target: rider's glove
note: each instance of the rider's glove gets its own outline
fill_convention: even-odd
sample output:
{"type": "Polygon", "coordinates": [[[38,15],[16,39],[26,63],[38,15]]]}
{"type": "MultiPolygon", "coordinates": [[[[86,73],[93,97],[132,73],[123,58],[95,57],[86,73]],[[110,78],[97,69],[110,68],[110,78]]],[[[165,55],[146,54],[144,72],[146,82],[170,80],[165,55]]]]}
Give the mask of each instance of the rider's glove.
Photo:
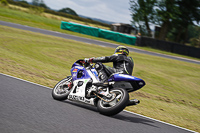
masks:
{"type": "Polygon", "coordinates": [[[86,58],[83,60],[87,63],[92,63],[93,59],[94,58],[86,58]]]}

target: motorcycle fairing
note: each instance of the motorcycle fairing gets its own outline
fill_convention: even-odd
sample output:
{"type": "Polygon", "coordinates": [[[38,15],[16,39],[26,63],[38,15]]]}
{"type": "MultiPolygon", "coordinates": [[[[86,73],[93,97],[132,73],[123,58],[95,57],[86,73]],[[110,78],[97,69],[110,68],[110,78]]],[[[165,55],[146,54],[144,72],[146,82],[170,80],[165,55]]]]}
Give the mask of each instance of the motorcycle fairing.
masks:
{"type": "Polygon", "coordinates": [[[88,82],[90,82],[90,79],[81,79],[73,81],[73,85],[74,84],[71,90],[69,96],[68,94],[68,99],[71,100],[73,100],[83,102],[89,104],[94,105],[94,98],[87,99],[85,96],[85,89],[88,82]],[[81,86],[79,86],[79,83],[82,82],[81,86]]]}
{"type": "MultiPolygon", "coordinates": [[[[91,77],[91,76],[87,70],[82,66],[79,65],[81,64],[75,63],[72,65],[71,72],[71,73],[73,81],[80,79],[90,79],[91,77]]],[[[93,75],[94,75],[97,80],[99,80],[97,72],[95,69],[96,68],[91,68],[91,71],[93,75]]]]}
{"type": "MultiPolygon", "coordinates": [[[[89,69],[82,66],[77,62],[76,62],[72,65],[71,72],[71,73],[73,81],[73,87],[68,97],[68,99],[83,102],[85,103],[94,105],[94,100],[93,98],[87,99],[85,96],[85,92],[87,83],[90,82],[91,79],[93,82],[94,83],[99,81],[98,75],[95,69],[96,68],[89,68],[89,69]],[[81,85],[81,86],[78,85],[82,84],[81,85]]],[[[113,84],[111,86],[114,88],[123,88],[127,90],[129,92],[135,91],[141,88],[145,85],[145,82],[141,79],[133,76],[122,74],[115,74],[109,78],[108,81],[109,82],[113,84]]]]}
{"type": "Polygon", "coordinates": [[[80,66],[73,65],[75,66],[71,68],[71,73],[73,81],[80,79],[90,79],[90,76],[84,67],[80,66]]]}
{"type": "Polygon", "coordinates": [[[114,80],[114,84],[111,86],[114,88],[123,88],[127,90],[128,92],[132,92],[137,90],[143,87],[145,84],[144,80],[141,79],[133,76],[122,74],[115,74],[110,78],[108,80],[109,82],[113,82],[114,80]]]}
{"type": "Polygon", "coordinates": [[[142,80],[142,79],[132,76],[125,74],[115,74],[107,80],[110,82],[111,81],[138,81],[142,80]]]}
{"type": "Polygon", "coordinates": [[[86,94],[85,92],[87,87],[86,87],[89,82],[91,82],[91,79],[94,82],[98,82],[98,75],[95,69],[94,68],[88,69],[80,65],[80,64],[76,62],[72,65],[71,72],[73,83],[73,88],[72,86],[69,96],[68,94],[68,99],[78,101],[89,104],[94,105],[94,98],[87,99],[85,95],[86,94]]]}

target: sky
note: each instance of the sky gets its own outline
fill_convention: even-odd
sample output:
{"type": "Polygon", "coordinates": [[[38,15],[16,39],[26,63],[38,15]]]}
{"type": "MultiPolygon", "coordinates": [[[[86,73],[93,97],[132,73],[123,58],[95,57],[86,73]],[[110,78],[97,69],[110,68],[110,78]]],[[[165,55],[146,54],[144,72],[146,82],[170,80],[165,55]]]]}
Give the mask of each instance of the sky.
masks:
{"type": "MultiPolygon", "coordinates": [[[[82,15],[89,17],[96,18],[108,21],[119,23],[124,23],[131,24],[131,17],[129,9],[130,8],[129,1],[130,0],[43,0],[46,5],[52,9],[58,10],[68,7],[74,10],[77,14],[82,15]]],[[[32,0],[25,0],[28,2],[32,2],[32,0]]]]}

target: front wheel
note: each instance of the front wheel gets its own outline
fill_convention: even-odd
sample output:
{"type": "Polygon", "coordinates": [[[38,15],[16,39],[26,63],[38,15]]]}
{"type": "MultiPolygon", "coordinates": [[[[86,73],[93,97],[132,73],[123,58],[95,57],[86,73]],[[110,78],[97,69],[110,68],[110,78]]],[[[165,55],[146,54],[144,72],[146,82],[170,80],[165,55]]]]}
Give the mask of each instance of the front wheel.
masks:
{"type": "Polygon", "coordinates": [[[72,86],[72,79],[73,78],[69,77],[67,78],[66,78],[58,82],[55,86],[52,91],[52,97],[56,100],[62,101],[67,99],[68,96],[70,92],[70,90],[72,86]]]}
{"type": "Polygon", "coordinates": [[[110,90],[110,93],[114,95],[112,96],[115,96],[114,100],[113,100],[109,102],[103,101],[105,100],[100,99],[97,104],[97,108],[98,110],[101,114],[109,116],[114,115],[120,112],[125,108],[129,101],[129,95],[127,91],[121,88],[114,88],[110,90]]]}

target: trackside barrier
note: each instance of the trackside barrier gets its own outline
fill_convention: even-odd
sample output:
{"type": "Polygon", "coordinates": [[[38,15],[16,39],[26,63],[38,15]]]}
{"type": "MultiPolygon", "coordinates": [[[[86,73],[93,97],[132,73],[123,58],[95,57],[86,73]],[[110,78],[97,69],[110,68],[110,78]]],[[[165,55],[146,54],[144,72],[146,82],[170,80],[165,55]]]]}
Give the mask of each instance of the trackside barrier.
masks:
{"type": "Polygon", "coordinates": [[[136,37],[124,34],[121,33],[108,30],[102,29],[97,28],[88,26],[75,23],[69,22],[67,22],[61,21],[61,29],[68,30],[84,34],[93,36],[102,38],[115,41],[118,42],[124,43],[126,44],[135,45],[136,39],[136,37]]]}
{"type": "Polygon", "coordinates": [[[200,58],[200,48],[197,48],[193,47],[180,44],[172,42],[161,40],[151,38],[147,37],[138,37],[137,40],[136,45],[140,46],[149,47],[156,49],[157,49],[170,52],[179,54],[193,57],[198,58],[200,58]]]}

